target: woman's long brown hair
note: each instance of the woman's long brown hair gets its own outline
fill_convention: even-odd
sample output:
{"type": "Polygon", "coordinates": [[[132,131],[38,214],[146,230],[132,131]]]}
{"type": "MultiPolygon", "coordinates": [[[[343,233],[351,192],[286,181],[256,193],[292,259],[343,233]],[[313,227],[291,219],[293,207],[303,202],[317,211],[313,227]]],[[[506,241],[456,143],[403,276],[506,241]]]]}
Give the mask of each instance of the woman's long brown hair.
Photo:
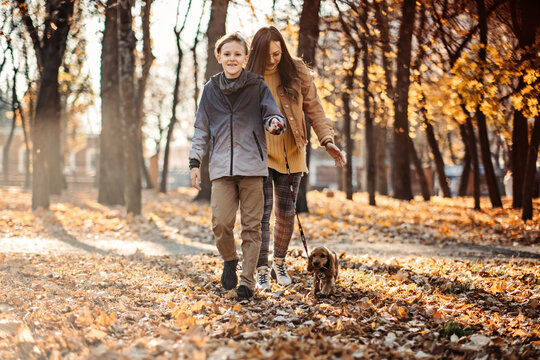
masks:
{"type": "Polygon", "coordinates": [[[286,92],[296,101],[299,95],[297,91],[291,87],[293,80],[298,78],[298,70],[295,61],[290,54],[284,39],[278,29],[273,26],[260,28],[254,36],[252,41],[249,59],[246,66],[247,70],[257,74],[264,75],[266,67],[266,62],[269,56],[269,46],[271,41],[278,41],[281,46],[282,56],[278,68],[278,72],[283,86],[286,92]]]}

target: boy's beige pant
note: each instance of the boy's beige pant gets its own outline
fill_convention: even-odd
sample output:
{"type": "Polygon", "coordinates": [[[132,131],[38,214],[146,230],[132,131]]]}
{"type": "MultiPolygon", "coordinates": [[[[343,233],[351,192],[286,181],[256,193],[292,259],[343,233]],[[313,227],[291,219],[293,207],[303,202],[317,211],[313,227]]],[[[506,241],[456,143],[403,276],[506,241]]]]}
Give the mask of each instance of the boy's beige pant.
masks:
{"type": "Polygon", "coordinates": [[[242,267],[242,273],[240,277],[240,285],[245,285],[253,290],[255,286],[255,274],[261,243],[261,222],[264,210],[263,177],[255,176],[235,176],[220,178],[212,181],[212,192],[211,199],[213,231],[216,239],[217,248],[224,261],[238,260],[233,232],[238,207],[240,203],[242,232],[241,232],[243,260],[242,267]]]}

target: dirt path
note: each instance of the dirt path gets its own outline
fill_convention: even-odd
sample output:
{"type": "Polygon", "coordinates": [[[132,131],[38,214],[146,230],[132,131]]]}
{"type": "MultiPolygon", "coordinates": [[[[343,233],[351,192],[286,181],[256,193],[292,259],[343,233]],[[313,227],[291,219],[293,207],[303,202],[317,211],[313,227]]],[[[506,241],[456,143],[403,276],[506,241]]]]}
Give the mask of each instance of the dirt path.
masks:
{"type": "MultiPolygon", "coordinates": [[[[151,256],[211,253],[218,253],[215,247],[210,241],[206,243],[194,241],[166,241],[162,239],[145,240],[141,239],[132,240],[124,239],[78,239],[74,237],[54,238],[27,238],[20,237],[16,238],[0,238],[0,252],[7,253],[29,253],[53,255],[90,254],[131,255],[137,252],[151,256]]],[[[472,260],[485,257],[494,258],[512,258],[540,259],[540,248],[536,246],[501,247],[464,244],[450,244],[446,243],[442,245],[435,244],[431,245],[397,242],[378,242],[356,241],[349,243],[343,243],[329,242],[308,244],[309,249],[323,245],[333,249],[339,253],[346,253],[352,255],[366,255],[382,257],[408,258],[413,257],[441,257],[451,259],[468,259],[472,260]]],[[[291,246],[291,250],[304,250],[302,245],[297,238],[291,246]]]]}

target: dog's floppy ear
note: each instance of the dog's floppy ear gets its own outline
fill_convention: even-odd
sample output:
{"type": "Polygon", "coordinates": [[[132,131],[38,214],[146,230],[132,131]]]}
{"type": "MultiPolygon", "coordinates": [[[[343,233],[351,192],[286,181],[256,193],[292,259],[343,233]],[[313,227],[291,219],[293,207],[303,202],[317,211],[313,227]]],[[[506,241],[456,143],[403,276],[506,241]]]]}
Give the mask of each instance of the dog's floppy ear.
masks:
{"type": "Polygon", "coordinates": [[[336,253],[334,251],[330,251],[328,252],[330,264],[329,266],[330,272],[333,276],[337,276],[338,270],[338,261],[336,253]]]}
{"type": "Polygon", "coordinates": [[[312,265],[313,259],[313,251],[310,255],[309,253],[308,259],[308,263],[307,270],[309,272],[313,272],[314,270],[313,263],[312,265]]]}

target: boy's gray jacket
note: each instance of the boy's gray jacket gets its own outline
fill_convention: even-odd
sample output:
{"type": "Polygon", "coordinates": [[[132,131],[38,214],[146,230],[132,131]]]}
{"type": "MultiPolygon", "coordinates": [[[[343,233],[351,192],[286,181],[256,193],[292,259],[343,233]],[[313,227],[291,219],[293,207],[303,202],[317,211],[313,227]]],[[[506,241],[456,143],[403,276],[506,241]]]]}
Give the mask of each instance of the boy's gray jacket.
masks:
{"type": "Polygon", "coordinates": [[[247,72],[248,77],[244,87],[240,91],[233,106],[227,96],[220,91],[216,75],[205,85],[196,116],[195,129],[189,158],[201,162],[204,155],[209,151],[209,175],[211,180],[227,176],[268,176],[267,159],[267,149],[264,128],[268,128],[272,118],[277,117],[285,125],[285,121],[269,89],[265,83],[262,76],[247,72]]]}

